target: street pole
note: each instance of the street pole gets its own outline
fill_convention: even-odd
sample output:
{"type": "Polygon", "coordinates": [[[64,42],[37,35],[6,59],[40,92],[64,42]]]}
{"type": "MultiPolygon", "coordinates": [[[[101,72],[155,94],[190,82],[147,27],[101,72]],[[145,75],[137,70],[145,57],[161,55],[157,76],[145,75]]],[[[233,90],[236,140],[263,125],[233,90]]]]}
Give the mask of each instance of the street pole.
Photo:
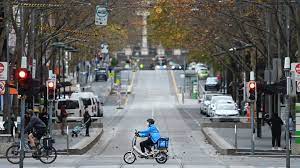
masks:
{"type": "Polygon", "coordinates": [[[249,103],[251,104],[250,105],[251,121],[251,155],[254,155],[255,153],[255,134],[254,119],[254,101],[253,101],[249,103]]]}
{"type": "Polygon", "coordinates": [[[287,85],[285,86],[287,87],[286,92],[287,90],[286,97],[286,112],[284,116],[286,117],[285,120],[285,135],[286,153],[286,167],[289,168],[290,168],[290,146],[289,140],[290,142],[289,131],[289,123],[290,105],[290,100],[291,86],[291,82],[290,65],[290,59],[289,57],[285,57],[284,70],[285,70],[286,82],[287,85]]]}
{"type": "Polygon", "coordinates": [[[5,100],[4,109],[8,119],[8,131],[10,135],[11,133],[11,115],[10,108],[11,110],[10,91],[10,86],[9,88],[10,80],[10,64],[9,47],[9,12],[9,3],[7,0],[5,8],[5,25],[6,43],[6,55],[7,69],[7,79],[5,87],[5,100]]]}
{"type": "Polygon", "coordinates": [[[66,95],[65,84],[65,59],[66,53],[63,53],[63,55],[62,60],[63,58],[62,62],[63,70],[62,69],[63,73],[62,74],[64,86],[63,85],[64,99],[66,99],[66,95]]]}
{"type": "MultiPolygon", "coordinates": [[[[19,168],[23,168],[23,162],[25,155],[24,151],[25,141],[24,136],[25,118],[25,104],[26,96],[23,95],[21,98],[21,148],[20,161],[19,168]]],[[[21,55],[22,57],[25,56],[24,51],[25,53],[24,46],[25,37],[24,26],[24,8],[25,7],[21,6],[20,16],[21,28],[20,26],[21,32],[21,55]]]]}
{"type": "MultiPolygon", "coordinates": [[[[290,8],[288,4],[286,7],[286,33],[287,43],[286,49],[287,55],[285,59],[284,66],[285,71],[286,75],[287,91],[286,97],[286,101],[287,107],[286,105],[285,122],[285,126],[286,146],[286,168],[290,168],[290,158],[289,133],[289,123],[290,105],[290,101],[291,85],[290,62],[290,8]]],[[[287,0],[289,1],[291,0],[287,0]]]]}
{"type": "Polygon", "coordinates": [[[49,113],[48,126],[49,135],[52,135],[52,122],[53,108],[53,100],[48,100],[49,104],[48,108],[49,107],[48,111],[49,111],[48,115],[49,113]]]}
{"type": "MultiPolygon", "coordinates": [[[[59,66],[58,69],[59,67],[58,74],[59,74],[58,77],[59,85],[61,82],[61,63],[62,51],[62,47],[60,47],[59,55],[59,59],[58,62],[59,66]]],[[[59,86],[58,93],[58,97],[60,100],[61,91],[60,93],[60,88],[59,86]]]]}
{"type": "MultiPolygon", "coordinates": [[[[248,102],[250,102],[250,106],[251,120],[251,155],[254,155],[255,153],[255,130],[254,121],[255,123],[254,118],[254,107],[256,99],[256,97],[255,100],[251,100],[249,97],[250,101],[248,102]]],[[[254,73],[252,70],[250,73],[250,81],[254,81],[255,79],[254,73]]],[[[256,91],[255,92],[255,96],[256,96],[256,91]]],[[[256,87],[254,88],[256,89],[256,87]]]]}
{"type": "Polygon", "coordinates": [[[25,141],[24,133],[25,119],[25,104],[26,96],[22,96],[21,99],[21,148],[20,159],[19,168],[23,168],[23,162],[25,155],[24,151],[25,141]]]}
{"type": "Polygon", "coordinates": [[[185,83],[186,85],[186,55],[184,55],[184,72],[183,87],[182,98],[182,102],[184,105],[184,101],[185,97],[184,99],[185,95],[185,92],[186,88],[185,83]]]}

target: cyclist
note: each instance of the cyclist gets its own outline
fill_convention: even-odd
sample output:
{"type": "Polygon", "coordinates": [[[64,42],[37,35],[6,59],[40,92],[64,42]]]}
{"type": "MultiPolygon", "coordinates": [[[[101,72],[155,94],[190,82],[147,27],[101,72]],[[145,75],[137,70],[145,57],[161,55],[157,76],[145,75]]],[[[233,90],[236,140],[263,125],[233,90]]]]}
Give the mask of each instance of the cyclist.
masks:
{"type": "Polygon", "coordinates": [[[36,151],[35,139],[40,140],[42,136],[46,133],[46,126],[44,122],[36,116],[32,110],[29,110],[28,113],[29,118],[30,116],[30,120],[26,128],[25,129],[25,133],[26,133],[30,134],[28,136],[32,149],[36,151]],[[33,132],[30,132],[31,131],[33,132]]]}
{"type": "Polygon", "coordinates": [[[149,154],[150,156],[152,151],[151,148],[160,138],[160,134],[158,128],[153,124],[155,123],[154,119],[150,118],[151,119],[147,119],[147,123],[148,127],[147,129],[143,131],[139,131],[138,134],[139,137],[148,137],[148,139],[140,143],[141,151],[142,151],[144,156],[145,156],[149,155],[145,153],[145,147],[149,152],[149,154]]]}

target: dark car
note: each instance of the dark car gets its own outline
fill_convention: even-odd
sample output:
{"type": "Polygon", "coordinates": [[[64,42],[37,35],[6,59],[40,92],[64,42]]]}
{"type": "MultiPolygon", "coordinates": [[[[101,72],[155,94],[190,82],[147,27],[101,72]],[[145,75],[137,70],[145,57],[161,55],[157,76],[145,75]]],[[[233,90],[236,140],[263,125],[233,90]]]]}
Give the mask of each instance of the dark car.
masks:
{"type": "Polygon", "coordinates": [[[219,91],[220,87],[220,83],[218,79],[216,78],[218,77],[208,77],[205,84],[205,91],[219,91]]]}
{"type": "Polygon", "coordinates": [[[95,81],[101,81],[102,80],[107,81],[108,77],[108,73],[107,69],[103,68],[99,69],[98,68],[95,72],[95,81]]]}

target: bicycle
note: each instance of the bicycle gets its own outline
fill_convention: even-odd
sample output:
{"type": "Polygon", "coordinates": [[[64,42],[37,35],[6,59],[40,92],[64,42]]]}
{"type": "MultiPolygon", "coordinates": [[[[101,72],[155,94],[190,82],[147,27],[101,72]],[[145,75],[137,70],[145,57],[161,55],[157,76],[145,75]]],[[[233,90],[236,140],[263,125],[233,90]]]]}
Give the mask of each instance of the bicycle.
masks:
{"type": "MultiPolygon", "coordinates": [[[[27,153],[31,153],[33,158],[40,160],[42,163],[46,164],[50,164],[54,162],[56,160],[57,156],[57,152],[55,148],[51,145],[55,142],[54,141],[51,137],[42,137],[39,142],[36,143],[36,151],[32,149],[29,143],[28,144],[28,140],[25,141],[24,150],[24,159],[26,158],[25,155],[27,153]]],[[[14,164],[18,164],[20,163],[21,145],[21,139],[20,141],[15,143],[7,149],[6,154],[6,158],[10,163],[14,164]]]]}

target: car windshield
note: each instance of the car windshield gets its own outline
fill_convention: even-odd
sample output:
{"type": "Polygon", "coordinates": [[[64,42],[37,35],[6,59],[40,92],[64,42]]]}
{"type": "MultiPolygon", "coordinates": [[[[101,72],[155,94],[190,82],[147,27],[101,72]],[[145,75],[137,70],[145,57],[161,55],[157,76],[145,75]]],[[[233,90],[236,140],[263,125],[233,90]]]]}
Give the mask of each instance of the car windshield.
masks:
{"type": "Polygon", "coordinates": [[[82,100],[84,105],[87,106],[91,105],[92,103],[90,98],[83,98],[82,100]]]}
{"type": "Polygon", "coordinates": [[[214,78],[207,78],[207,83],[212,83],[217,82],[217,78],[213,77],[214,78]]]}
{"type": "Polygon", "coordinates": [[[216,109],[221,110],[236,110],[236,108],[234,104],[218,104],[216,109]]]}
{"type": "Polygon", "coordinates": [[[66,109],[75,109],[79,108],[79,102],[75,100],[67,100],[63,101],[59,101],[58,104],[58,108],[59,110],[62,106],[63,105],[67,106],[66,107],[66,109]]]}
{"type": "Polygon", "coordinates": [[[210,94],[212,95],[206,95],[206,99],[204,100],[209,101],[211,101],[213,97],[218,96],[220,95],[215,94],[217,95],[210,94]]]}
{"type": "Polygon", "coordinates": [[[214,98],[213,99],[214,102],[221,101],[228,101],[232,100],[232,97],[228,96],[218,96],[214,98]]]}

